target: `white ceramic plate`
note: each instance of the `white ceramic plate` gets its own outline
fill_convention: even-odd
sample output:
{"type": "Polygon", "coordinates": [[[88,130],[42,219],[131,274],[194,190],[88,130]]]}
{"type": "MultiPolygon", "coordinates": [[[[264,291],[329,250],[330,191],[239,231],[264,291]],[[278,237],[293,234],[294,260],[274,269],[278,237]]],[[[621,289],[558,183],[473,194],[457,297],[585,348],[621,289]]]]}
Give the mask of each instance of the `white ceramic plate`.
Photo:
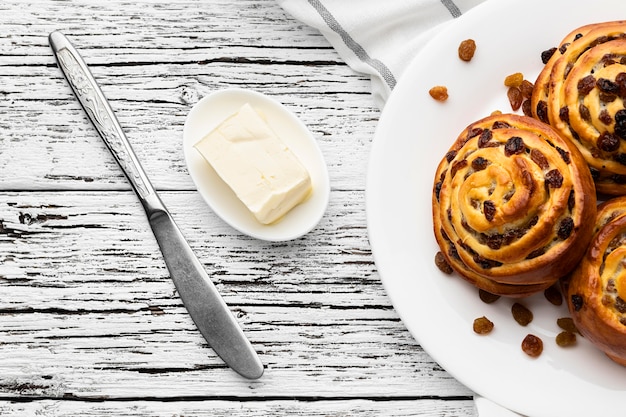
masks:
{"type": "Polygon", "coordinates": [[[425,350],[452,375],[469,388],[503,406],[529,416],[598,416],[624,413],[626,386],[626,368],[616,365],[581,337],[575,347],[559,348],[554,340],[560,330],[555,319],[568,315],[565,305],[556,307],[547,302],[541,293],[524,301],[535,314],[535,319],[526,329],[514,322],[510,312],[511,300],[503,299],[489,306],[479,300],[476,290],[456,276],[443,275],[434,264],[434,256],[438,249],[432,232],[431,193],[436,166],[464,127],[495,110],[510,111],[503,81],[506,75],[521,71],[527,79],[534,81],[542,66],[540,53],[556,45],[570,31],[584,24],[626,18],[626,3],[616,0],[490,0],[474,9],[442,30],[418,55],[402,77],[385,107],[373,143],[367,182],[367,217],[373,254],[384,285],[397,311],[409,330],[425,350]],[[537,360],[526,356],[519,346],[528,332],[544,340],[544,352],[537,360]],[[457,55],[458,44],[467,37],[476,40],[477,50],[471,63],[462,62],[457,55]],[[495,330],[488,336],[477,336],[472,329],[472,321],[484,314],[495,323],[495,330]],[[434,101],[427,92],[434,85],[447,85],[451,97],[444,103],[434,101]]]}
{"type": "Polygon", "coordinates": [[[186,120],[183,133],[183,147],[188,170],[199,192],[212,210],[226,222],[239,231],[256,238],[271,241],[283,241],[295,239],[307,233],[315,227],[322,217],[328,204],[330,188],[327,166],[315,139],[307,128],[297,117],[281,104],[272,98],[253,91],[233,88],[218,91],[203,98],[193,107],[186,120]],[[308,170],[311,177],[313,191],[308,199],[291,210],[279,221],[269,225],[259,223],[246,207],[193,146],[196,143],[229,116],[236,112],[247,102],[264,116],[268,124],[308,170]]]}

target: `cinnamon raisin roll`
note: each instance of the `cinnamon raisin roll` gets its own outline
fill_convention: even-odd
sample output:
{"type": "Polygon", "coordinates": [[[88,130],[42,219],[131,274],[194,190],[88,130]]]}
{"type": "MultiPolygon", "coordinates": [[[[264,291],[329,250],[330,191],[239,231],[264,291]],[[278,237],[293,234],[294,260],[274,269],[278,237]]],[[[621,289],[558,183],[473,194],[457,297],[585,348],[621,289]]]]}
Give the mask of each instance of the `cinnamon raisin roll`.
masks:
{"type": "Polygon", "coordinates": [[[624,103],[626,96],[626,21],[615,21],[584,26],[570,33],[548,61],[537,79],[531,102],[531,108],[534,116],[543,122],[551,124],[557,131],[575,143],[583,155],[591,170],[599,192],[614,195],[626,194],[626,109],[624,103]]]}
{"type": "Polygon", "coordinates": [[[566,284],[569,310],[576,325],[581,334],[615,361],[626,366],[626,197],[617,197],[600,205],[596,219],[594,236],[584,257],[566,284]]]}
{"type": "Polygon", "coordinates": [[[547,288],[572,269],[583,254],[592,234],[593,223],[588,220],[596,215],[596,195],[590,172],[577,148],[547,125],[527,116],[504,114],[487,117],[472,124],[461,133],[439,165],[435,177],[432,199],[434,232],[437,241],[447,261],[458,274],[479,288],[494,294],[515,297],[526,296],[547,288]]]}

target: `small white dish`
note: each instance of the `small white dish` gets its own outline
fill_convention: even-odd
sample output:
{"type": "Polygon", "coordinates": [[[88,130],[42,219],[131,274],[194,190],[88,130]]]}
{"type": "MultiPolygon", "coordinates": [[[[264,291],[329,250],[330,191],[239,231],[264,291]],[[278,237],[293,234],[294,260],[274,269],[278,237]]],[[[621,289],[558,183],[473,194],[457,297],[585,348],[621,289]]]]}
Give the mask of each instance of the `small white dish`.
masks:
{"type": "Polygon", "coordinates": [[[312,230],[322,218],[329,201],[330,185],[327,166],[315,139],[307,128],[292,112],[275,100],[263,94],[249,90],[232,88],[218,91],[203,98],[194,106],[187,117],[183,132],[183,145],[185,158],[188,170],[199,192],[211,209],[228,224],[239,231],[255,238],[270,241],[284,241],[296,239],[312,230]],[[312,192],[308,199],[291,210],[281,220],[269,225],[260,224],[256,219],[194,147],[196,143],[228,117],[238,111],[247,102],[265,116],[268,124],[308,170],[312,180],[312,192]]]}

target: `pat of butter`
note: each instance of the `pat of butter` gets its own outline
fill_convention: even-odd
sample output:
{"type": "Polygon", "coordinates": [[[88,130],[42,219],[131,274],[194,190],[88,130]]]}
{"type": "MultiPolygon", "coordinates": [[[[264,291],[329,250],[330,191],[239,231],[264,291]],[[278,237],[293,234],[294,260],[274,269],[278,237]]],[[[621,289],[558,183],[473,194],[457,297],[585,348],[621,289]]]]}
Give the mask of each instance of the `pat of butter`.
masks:
{"type": "Polygon", "coordinates": [[[273,131],[255,109],[250,104],[245,104],[234,114],[225,120],[196,144],[194,146],[228,186],[262,224],[270,224],[280,219],[289,211],[308,197],[312,188],[310,175],[306,169],[292,152],[273,131]]]}

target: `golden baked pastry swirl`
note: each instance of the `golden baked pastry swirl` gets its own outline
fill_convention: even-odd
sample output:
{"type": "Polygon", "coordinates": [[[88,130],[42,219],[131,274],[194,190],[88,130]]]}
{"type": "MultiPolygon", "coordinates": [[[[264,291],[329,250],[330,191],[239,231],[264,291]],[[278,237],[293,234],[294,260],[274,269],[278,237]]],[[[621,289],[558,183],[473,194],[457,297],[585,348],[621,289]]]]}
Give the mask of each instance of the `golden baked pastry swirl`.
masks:
{"type": "Polygon", "coordinates": [[[626,365],[626,197],[617,197],[599,205],[594,236],[584,257],[566,284],[569,310],[578,329],[586,338],[619,364],[626,365]]]}
{"type": "Polygon", "coordinates": [[[537,79],[531,102],[531,109],[536,118],[550,124],[577,145],[589,166],[599,192],[614,195],[626,194],[626,109],[624,103],[626,96],[626,21],[616,21],[585,26],[570,33],[547,63],[537,79]]]}
{"type": "Polygon", "coordinates": [[[459,136],[439,165],[435,176],[432,199],[434,232],[437,241],[450,266],[471,283],[491,293],[509,296],[525,296],[546,288],[572,269],[583,254],[591,236],[593,224],[585,219],[594,218],[596,211],[596,199],[594,186],[589,170],[577,149],[549,126],[530,117],[507,114],[487,117],[468,126],[459,136]]]}

